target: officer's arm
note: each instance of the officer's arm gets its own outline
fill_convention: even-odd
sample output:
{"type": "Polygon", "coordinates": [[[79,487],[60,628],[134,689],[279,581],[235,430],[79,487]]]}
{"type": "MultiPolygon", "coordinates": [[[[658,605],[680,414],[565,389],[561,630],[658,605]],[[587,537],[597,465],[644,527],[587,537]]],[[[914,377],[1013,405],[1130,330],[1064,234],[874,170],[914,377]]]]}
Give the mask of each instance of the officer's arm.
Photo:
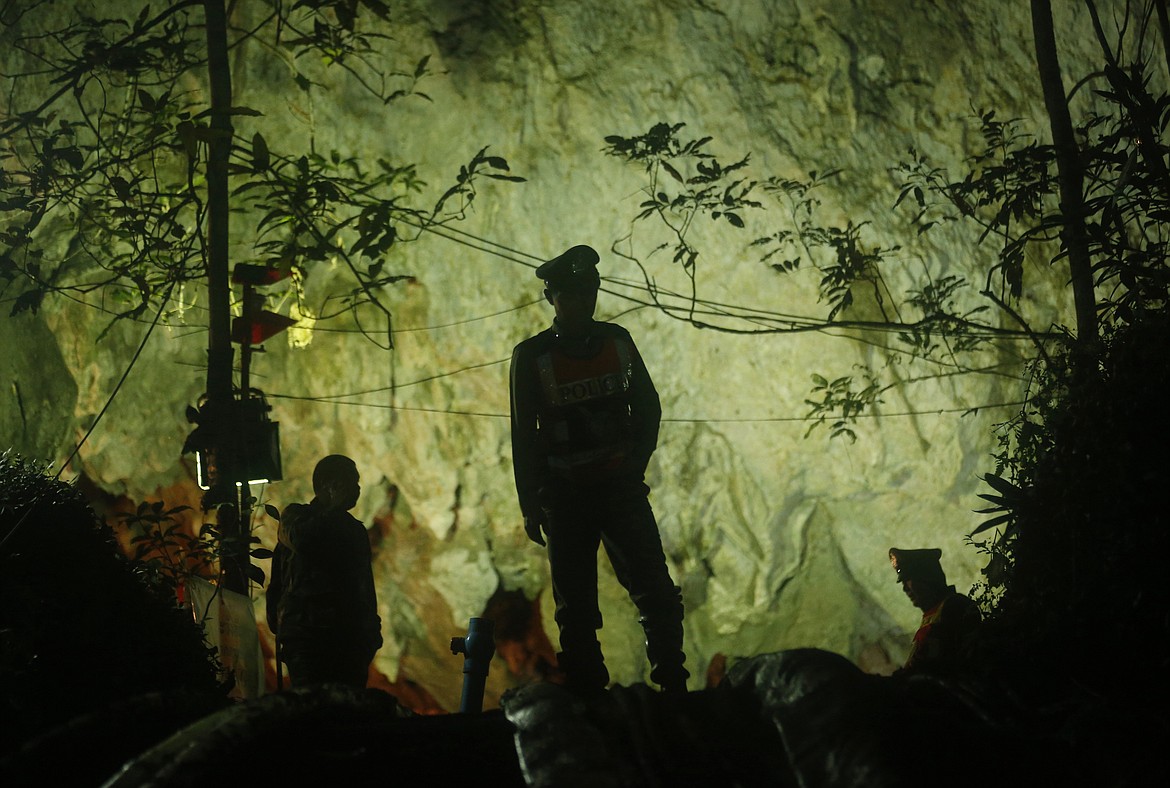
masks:
{"type": "Polygon", "coordinates": [[[633,350],[631,361],[632,367],[632,376],[630,392],[630,408],[634,437],[633,460],[643,472],[656,448],[662,412],[660,399],[649,373],[639,352],[631,340],[630,345],[633,350]]]}
{"type": "Polygon", "coordinates": [[[510,385],[510,414],[512,453],[515,481],[521,510],[526,518],[539,516],[540,511],[538,492],[544,481],[544,464],[540,453],[537,434],[537,423],[539,388],[530,352],[526,352],[523,346],[517,346],[512,357],[509,377],[510,385]]]}

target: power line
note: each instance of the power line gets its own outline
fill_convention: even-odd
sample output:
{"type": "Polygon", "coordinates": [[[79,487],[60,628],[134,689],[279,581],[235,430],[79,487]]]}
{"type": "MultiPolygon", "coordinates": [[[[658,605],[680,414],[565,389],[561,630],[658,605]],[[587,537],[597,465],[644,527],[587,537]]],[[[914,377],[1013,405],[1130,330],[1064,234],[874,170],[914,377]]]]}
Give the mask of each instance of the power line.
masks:
{"type": "MultiPolygon", "coordinates": [[[[973,413],[985,410],[1024,406],[1025,400],[1010,402],[989,403],[981,405],[906,411],[857,414],[851,418],[862,419],[871,419],[933,415],[942,415],[952,413],[973,413]]],[[[820,421],[820,417],[771,417],[703,418],[663,418],[661,423],[688,423],[715,424],[793,422],[806,422],[820,421]]]]}
{"type": "Polygon", "coordinates": [[[418,223],[404,218],[402,221],[421,230],[489,254],[493,254],[520,265],[533,269],[544,263],[548,259],[491,240],[474,234],[454,226],[418,223]],[[483,245],[479,246],[451,237],[455,235],[463,236],[483,245]],[[517,258],[526,258],[535,262],[528,262],[517,258]],[[487,249],[482,246],[495,247],[495,249],[487,249]]]}
{"type": "MultiPolygon", "coordinates": [[[[471,365],[455,370],[438,374],[410,382],[386,386],[368,390],[332,395],[326,395],[325,399],[334,399],[359,396],[395,390],[399,388],[415,385],[502,363],[508,359],[498,359],[492,361],[471,365]]],[[[530,302],[505,310],[460,321],[444,324],[403,329],[396,329],[393,333],[415,332],[428,331],[457,326],[507,314],[536,305],[544,299],[537,299],[530,302]]],[[[619,293],[612,293],[617,296],[634,302],[634,306],[614,315],[610,319],[644,308],[659,308],[652,304],[634,299],[619,293]]],[[[366,336],[369,333],[361,329],[336,329],[324,327],[314,326],[307,327],[301,330],[347,333],[361,333],[366,336]]],[[[71,294],[65,293],[67,297],[80,304],[92,307],[111,314],[118,314],[101,306],[92,304],[71,294]]],[[[912,352],[907,350],[883,345],[877,345],[888,352],[907,353],[912,352]]],[[[839,329],[843,327],[835,324],[818,324],[818,330],[827,331],[831,329],[839,329]]],[[[531,265],[504,255],[499,255],[510,261],[530,267],[531,265]]],[[[484,245],[492,245],[506,249],[508,248],[485,239],[480,239],[484,245]]],[[[622,286],[636,287],[620,279],[611,279],[622,286]]],[[[507,250],[515,254],[536,258],[523,252],[515,250],[507,250]]],[[[152,324],[156,324],[165,304],[165,300],[152,324]]],[[[944,364],[938,359],[922,358],[924,360],[939,364],[944,364]]],[[[206,311],[206,307],[192,305],[187,307],[206,311]]],[[[194,331],[205,331],[206,327],[192,326],[194,331]]],[[[456,239],[450,239],[447,235],[440,236],[459,243],[464,243],[456,239]]],[[[475,238],[469,233],[457,231],[461,234],[475,238]]],[[[489,249],[484,249],[487,253],[500,254],[489,249]]],[[[857,341],[865,341],[856,337],[849,337],[857,341]]],[[[456,232],[451,228],[444,228],[451,232],[456,232]]]]}
{"type": "MultiPolygon", "coordinates": [[[[914,324],[898,324],[881,321],[845,321],[827,322],[822,319],[740,304],[731,304],[676,292],[648,282],[640,282],[619,277],[604,276],[601,280],[617,287],[645,293],[653,300],[647,301],[613,289],[603,288],[603,292],[705,328],[747,335],[787,333],[825,332],[856,341],[860,339],[843,332],[854,331],[901,333],[919,328],[914,324]],[[695,316],[735,321],[757,326],[753,328],[741,328],[696,322],[695,316]],[[676,304],[662,302],[661,297],[677,300],[676,304]],[[680,317],[677,313],[685,313],[688,317],[680,317]]],[[[536,268],[544,259],[452,226],[419,223],[406,218],[399,218],[404,223],[447,240],[528,268],[536,268]]],[[[991,340],[1033,341],[1035,337],[1025,332],[980,325],[968,326],[966,336],[991,340]]],[[[458,326],[515,312],[540,303],[542,298],[521,305],[486,315],[439,325],[393,330],[393,334],[434,330],[458,326]]],[[[360,328],[352,329],[332,328],[314,325],[300,330],[340,333],[358,333],[368,337],[370,333],[360,328]]],[[[120,314],[71,296],[77,302],[115,315],[120,314]]],[[[190,305],[192,309],[206,310],[206,306],[190,305]]],[[[352,308],[336,315],[352,313],[352,308]]]]}
{"type": "Polygon", "coordinates": [[[105,404],[92,423],[89,428],[68,457],[62,464],[55,477],[59,478],[64,469],[77,455],[113,403],[121,388],[140,357],[158,322],[174,288],[174,282],[172,282],[165,293],[153,320],[147,330],[125,370],[115,386],[105,404]]]}
{"type": "Polygon", "coordinates": [[[424,383],[456,375],[465,372],[497,365],[509,361],[510,357],[467,366],[412,381],[355,392],[329,395],[321,395],[315,398],[324,401],[330,401],[341,398],[353,397],[386,392],[424,383]]]}
{"type": "MultiPolygon", "coordinates": [[[[354,402],[335,399],[329,395],[318,396],[267,393],[266,397],[333,405],[342,405],[408,412],[419,412],[445,415],[495,418],[504,419],[509,418],[511,414],[378,403],[354,402]]],[[[1023,400],[946,408],[936,408],[920,410],[856,414],[855,419],[897,418],[957,413],[974,413],[984,410],[1018,407],[1026,404],[1023,400]]],[[[821,417],[801,416],[764,416],[752,417],[705,418],[701,417],[663,417],[660,423],[691,424],[748,424],[771,423],[805,423],[821,421],[821,417]]],[[[367,393],[386,390],[378,389],[367,393]]]]}
{"type": "Polygon", "coordinates": [[[333,405],[343,405],[390,410],[397,412],[419,412],[439,414],[493,418],[510,418],[509,414],[504,414],[474,411],[467,411],[450,409],[430,408],[419,406],[408,406],[396,404],[350,402],[319,397],[265,393],[269,399],[283,399],[333,405]]]}
{"type": "MultiPolygon", "coordinates": [[[[55,482],[69,464],[78,454],[111,406],[140,357],[158,322],[174,288],[175,283],[171,282],[155,316],[125,370],[91,425],[53,477],[55,482]]],[[[0,541],[0,550],[17,533],[34,509],[39,497],[28,506],[20,519],[0,541]]],[[[41,494],[47,494],[47,490],[41,494]]]]}
{"type": "MultiPolygon", "coordinates": [[[[543,302],[543,298],[541,298],[501,311],[466,319],[443,324],[410,328],[394,329],[393,334],[433,331],[441,329],[461,326],[509,314],[523,310],[543,302]]],[[[326,328],[320,330],[353,333],[353,329],[330,329],[326,328]]]]}
{"type": "MultiPolygon", "coordinates": [[[[339,404],[376,407],[395,407],[378,404],[342,401],[346,399],[387,392],[422,384],[468,372],[499,365],[511,360],[507,357],[465,366],[406,382],[357,391],[311,396],[304,396],[277,394],[267,394],[270,397],[339,404]]],[[[969,372],[977,374],[990,374],[1001,364],[986,368],[949,372],[943,376],[952,376],[969,372]]],[[[750,418],[745,421],[768,421],[768,418],[750,418]]],[[[982,405],[974,408],[999,407],[999,405],[982,405]]],[[[705,421],[701,419],[683,419],[683,421],[705,421]]],[[[790,417],[778,417],[774,420],[783,421],[790,417]]],[[[912,383],[919,379],[910,379],[902,383],[912,383]]],[[[724,422],[735,421],[731,419],[720,419],[724,422]]],[[[933,379],[933,375],[921,379],[933,379]]],[[[496,417],[500,414],[488,414],[496,417]]],[[[961,408],[954,410],[966,410],[961,408]]]]}
{"type": "MultiPolygon", "coordinates": [[[[916,328],[913,324],[905,325],[886,322],[862,321],[827,322],[819,318],[790,314],[762,308],[727,303],[694,297],[658,287],[647,282],[640,283],[618,277],[602,276],[602,281],[650,294],[655,300],[649,302],[634,298],[626,294],[603,288],[603,291],[638,304],[665,312],[682,311],[692,314],[696,305],[706,307],[697,314],[755,323],[751,316],[759,320],[783,323],[788,327],[770,325],[755,331],[737,330],[737,333],[771,334],[792,331],[859,330],[901,333],[916,328]],[[677,299],[682,303],[676,305],[666,305],[657,300],[657,294],[677,299]]],[[[443,225],[441,232],[434,226],[405,221],[419,229],[479,251],[495,255],[511,262],[531,268],[538,265],[515,259],[513,255],[543,262],[543,258],[495,242],[460,229],[443,225]],[[478,245],[453,237],[447,233],[461,235],[474,240],[478,245]],[[504,250],[508,254],[484,247],[491,246],[504,250]]],[[[990,339],[1010,339],[1020,341],[1032,341],[1035,337],[1025,332],[996,328],[992,326],[970,326],[966,336],[990,339]]]]}
{"type": "MultiPolygon", "coordinates": [[[[728,304],[681,294],[661,288],[647,281],[639,282],[618,277],[602,277],[604,281],[616,286],[650,294],[652,301],[647,301],[610,289],[604,291],[635,305],[618,315],[647,307],[667,313],[685,311],[689,317],[683,318],[696,325],[694,315],[747,322],[761,327],[754,329],[738,329],[733,332],[748,335],[816,331],[839,335],[857,341],[865,341],[863,337],[850,336],[844,332],[855,330],[886,332],[904,332],[915,327],[867,322],[827,323],[819,319],[748,306],[728,304]],[[663,296],[680,301],[677,305],[665,304],[660,300],[663,296]]],[[[403,219],[405,223],[449,241],[530,268],[536,268],[542,258],[454,227],[416,223],[403,219]]],[[[403,383],[397,383],[368,390],[316,397],[270,396],[340,404],[413,410],[407,407],[348,402],[343,399],[396,390],[503,363],[506,359],[497,359],[403,383]]],[[[443,324],[394,330],[391,334],[441,330],[509,314],[539,304],[543,299],[536,299],[520,305],[489,314],[443,324]]],[[[671,421],[699,423],[757,423],[813,420],[807,417],[762,417],[739,419],[665,419],[671,421]]],[[[1003,332],[987,327],[970,333],[987,339],[1032,339],[1017,332],[1003,332]]],[[[300,328],[313,332],[360,333],[373,341],[368,332],[359,325],[356,330],[314,325],[300,328]]],[[[502,414],[446,411],[422,408],[418,411],[501,418],[502,414]]],[[[147,334],[153,331],[170,296],[169,288],[147,334]]],[[[111,311],[66,293],[69,298],[81,304],[115,314],[111,311]]],[[[888,352],[911,352],[880,345],[888,352]]],[[[206,311],[205,307],[193,304],[187,307],[206,311]]],[[[937,359],[923,358],[934,363],[944,363],[937,359]]],[[[375,341],[375,345],[384,349],[391,349],[375,341]]],[[[351,308],[347,312],[357,317],[351,308]]],[[[733,330],[715,326],[707,327],[733,330]]]]}
{"type": "MultiPolygon", "coordinates": [[[[542,303],[545,299],[539,298],[507,309],[487,314],[441,324],[393,329],[393,335],[431,331],[461,326],[514,313],[542,303]]],[[[78,304],[132,322],[146,324],[150,322],[141,318],[126,316],[121,312],[90,302],[64,291],[56,291],[61,295],[78,304]]],[[[334,328],[317,325],[310,326],[295,326],[297,330],[326,333],[365,334],[369,332],[351,328],[334,328]]],[[[191,329],[191,335],[207,331],[207,326],[201,324],[183,323],[179,326],[191,329]]],[[[209,311],[207,307],[199,304],[190,304],[184,308],[204,312],[209,311]]],[[[0,304],[6,304],[16,300],[16,298],[0,299],[0,304]]],[[[350,310],[334,316],[339,317],[343,314],[349,314],[350,310]]],[[[168,324],[168,328],[180,327],[168,324]]]]}

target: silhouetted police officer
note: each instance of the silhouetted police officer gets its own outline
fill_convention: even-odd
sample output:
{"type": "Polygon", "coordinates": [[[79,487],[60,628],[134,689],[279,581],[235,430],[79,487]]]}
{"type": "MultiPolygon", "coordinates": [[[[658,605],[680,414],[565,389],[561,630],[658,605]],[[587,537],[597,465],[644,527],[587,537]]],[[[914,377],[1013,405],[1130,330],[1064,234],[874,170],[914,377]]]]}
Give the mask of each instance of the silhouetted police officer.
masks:
{"type": "Polygon", "coordinates": [[[648,501],[644,472],[657,443],[661,409],[658,395],[630,334],[622,326],[593,320],[600,283],[597,252],[587,246],[574,246],[536,270],[556,315],[551,327],[515,346],[510,369],[512,449],[516,485],[527,534],[536,544],[547,545],[560,639],[559,663],[569,687],[584,692],[603,690],[610,680],[596,635],[603,621],[598,607],[596,557],[599,544],[603,543],[616,575],[640,613],[653,680],[666,691],[685,691],[688,673],[684,666],[681,592],[669,575],[655,518],[648,501]]]}
{"type": "Polygon", "coordinates": [[[981,622],[981,614],[975,603],[966,596],[957,592],[955,586],[948,585],[940,561],[942,552],[939,548],[923,549],[907,549],[891,548],[888,556],[907,597],[924,614],[902,670],[922,670],[934,672],[955,672],[968,664],[974,636],[981,622]]]}

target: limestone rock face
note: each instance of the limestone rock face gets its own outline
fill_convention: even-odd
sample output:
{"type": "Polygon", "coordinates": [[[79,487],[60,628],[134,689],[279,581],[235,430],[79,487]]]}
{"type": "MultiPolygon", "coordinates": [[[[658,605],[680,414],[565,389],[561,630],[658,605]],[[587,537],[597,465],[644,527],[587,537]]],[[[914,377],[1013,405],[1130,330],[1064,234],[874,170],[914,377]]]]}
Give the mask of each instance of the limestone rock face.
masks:
{"type": "MultiPolygon", "coordinates": [[[[815,0],[697,2],[630,0],[492,4],[416,1],[396,8],[381,66],[388,71],[428,55],[432,75],[419,86],[431,97],[380,104],[338,70],[313,76],[323,85],[307,94],[293,86],[288,65],[249,45],[233,55],[235,103],[265,113],[235,122],[246,139],[261,126],[270,146],[418,163],[426,200],[437,197],[469,158],[487,144],[525,183],[482,182],[464,222],[394,247],[386,268],[415,277],[379,294],[394,320],[371,308],[310,324],[271,341],[253,363],[254,384],[268,394],[281,428],[285,480],[255,492],[278,507],[310,497],[309,476],[317,458],[338,451],[357,460],[365,490],[356,515],[390,529],[375,557],[386,644],[376,661],[383,674],[417,680],[448,709],[459,705],[460,665],[444,648],[501,588],[539,600],[544,626],[556,647],[545,555],[524,537],[511,476],[507,369],[512,347],[552,319],[531,268],[575,243],[598,248],[605,282],[598,314],[631,330],[662,396],[665,420],[648,478],[668,560],[686,604],[686,649],[695,687],[717,655],[738,658],[802,646],[836,651],[872,671],[887,672],[902,661],[918,616],[893,580],[887,548],[940,546],[950,581],[965,591],[977,579],[981,556],[963,538],[979,522],[979,474],[991,469],[992,425],[1009,417],[1022,392],[1023,343],[992,346],[970,360],[997,375],[950,375],[948,368],[906,360],[887,368],[892,336],[839,331],[745,333],[696,328],[685,320],[689,277],[671,258],[669,229],[651,220],[635,222],[647,183],[643,170],[601,153],[608,135],[641,135],[657,122],[684,123],[687,138],[713,137],[707,148],[726,164],[751,154],[745,178],[794,177],[840,168],[821,194],[825,222],[864,222],[866,246],[902,246],[884,275],[886,292],[898,296],[930,276],[969,275],[971,305],[997,252],[960,228],[919,237],[894,205],[899,183],[891,171],[912,146],[957,173],[980,143],[968,119],[974,109],[993,108],[1046,139],[1026,5],[987,0],[957,4],[815,0]],[[893,383],[852,442],[809,427],[810,378],[856,375],[868,364],[893,383]],[[673,312],[648,307],[650,282],[673,312]]],[[[58,299],[36,314],[0,319],[3,445],[61,462],[101,410],[148,327],[124,322],[95,342],[110,316],[58,299]]],[[[105,418],[73,464],[102,489],[141,501],[182,483],[193,491],[191,457],[181,457],[184,408],[204,391],[206,295],[189,289],[178,296],[187,310],[156,330],[105,418]]],[[[749,242],[792,225],[778,204],[744,215],[744,230],[700,214],[686,236],[701,252],[693,276],[699,298],[778,314],[824,318],[815,268],[778,275],[749,242]]],[[[635,611],[602,558],[603,645],[614,682],[631,685],[648,675],[635,611]]],[[[1072,320],[1062,272],[1035,261],[1024,316],[1037,328],[1072,320]]],[[[1080,4],[1061,4],[1057,24],[1067,85],[1089,69],[1092,36],[1080,4]]],[[[326,316],[354,283],[341,263],[310,272],[299,308],[326,316]]],[[[497,659],[488,686],[488,705],[518,679],[497,659]]],[[[251,235],[235,236],[235,263],[253,256],[251,235]]],[[[874,318],[877,302],[859,296],[852,319],[874,318]]],[[[260,517],[256,533],[271,545],[276,524],[260,517]]],[[[287,311],[295,296],[279,289],[269,306],[287,311]]],[[[760,328],[746,320],[726,320],[738,332],[760,328]]]]}

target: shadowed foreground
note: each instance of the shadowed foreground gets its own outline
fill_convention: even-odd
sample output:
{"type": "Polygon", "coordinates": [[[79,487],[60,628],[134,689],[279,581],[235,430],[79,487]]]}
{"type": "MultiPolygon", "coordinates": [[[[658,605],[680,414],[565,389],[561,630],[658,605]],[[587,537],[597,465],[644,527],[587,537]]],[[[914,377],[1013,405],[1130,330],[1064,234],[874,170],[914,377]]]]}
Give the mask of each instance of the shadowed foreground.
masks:
{"type": "MultiPolygon", "coordinates": [[[[527,786],[776,786],[829,787],[1034,785],[1046,781],[1064,785],[1140,785],[1144,776],[1130,753],[1103,759],[1100,742],[1088,749],[1066,740],[1037,713],[1020,711],[986,689],[920,676],[886,678],[864,674],[840,655],[808,649],[759,656],[738,662],[718,688],[681,695],[660,694],[643,685],[614,688],[586,701],[553,684],[533,684],[505,695],[503,709],[480,714],[413,716],[383,692],[332,687],[278,693],[200,715],[188,705],[150,703],[135,711],[132,704],[89,715],[25,745],[0,763],[3,785],[103,785],[119,788],[154,786],[321,784],[368,786],[395,784],[527,786]],[[147,724],[160,743],[135,753],[134,736],[110,736],[111,729],[127,734],[147,724]]],[[[1140,749],[1140,741],[1127,734],[1130,748],[1140,749]]],[[[1153,742],[1157,731],[1144,729],[1153,742]]]]}

